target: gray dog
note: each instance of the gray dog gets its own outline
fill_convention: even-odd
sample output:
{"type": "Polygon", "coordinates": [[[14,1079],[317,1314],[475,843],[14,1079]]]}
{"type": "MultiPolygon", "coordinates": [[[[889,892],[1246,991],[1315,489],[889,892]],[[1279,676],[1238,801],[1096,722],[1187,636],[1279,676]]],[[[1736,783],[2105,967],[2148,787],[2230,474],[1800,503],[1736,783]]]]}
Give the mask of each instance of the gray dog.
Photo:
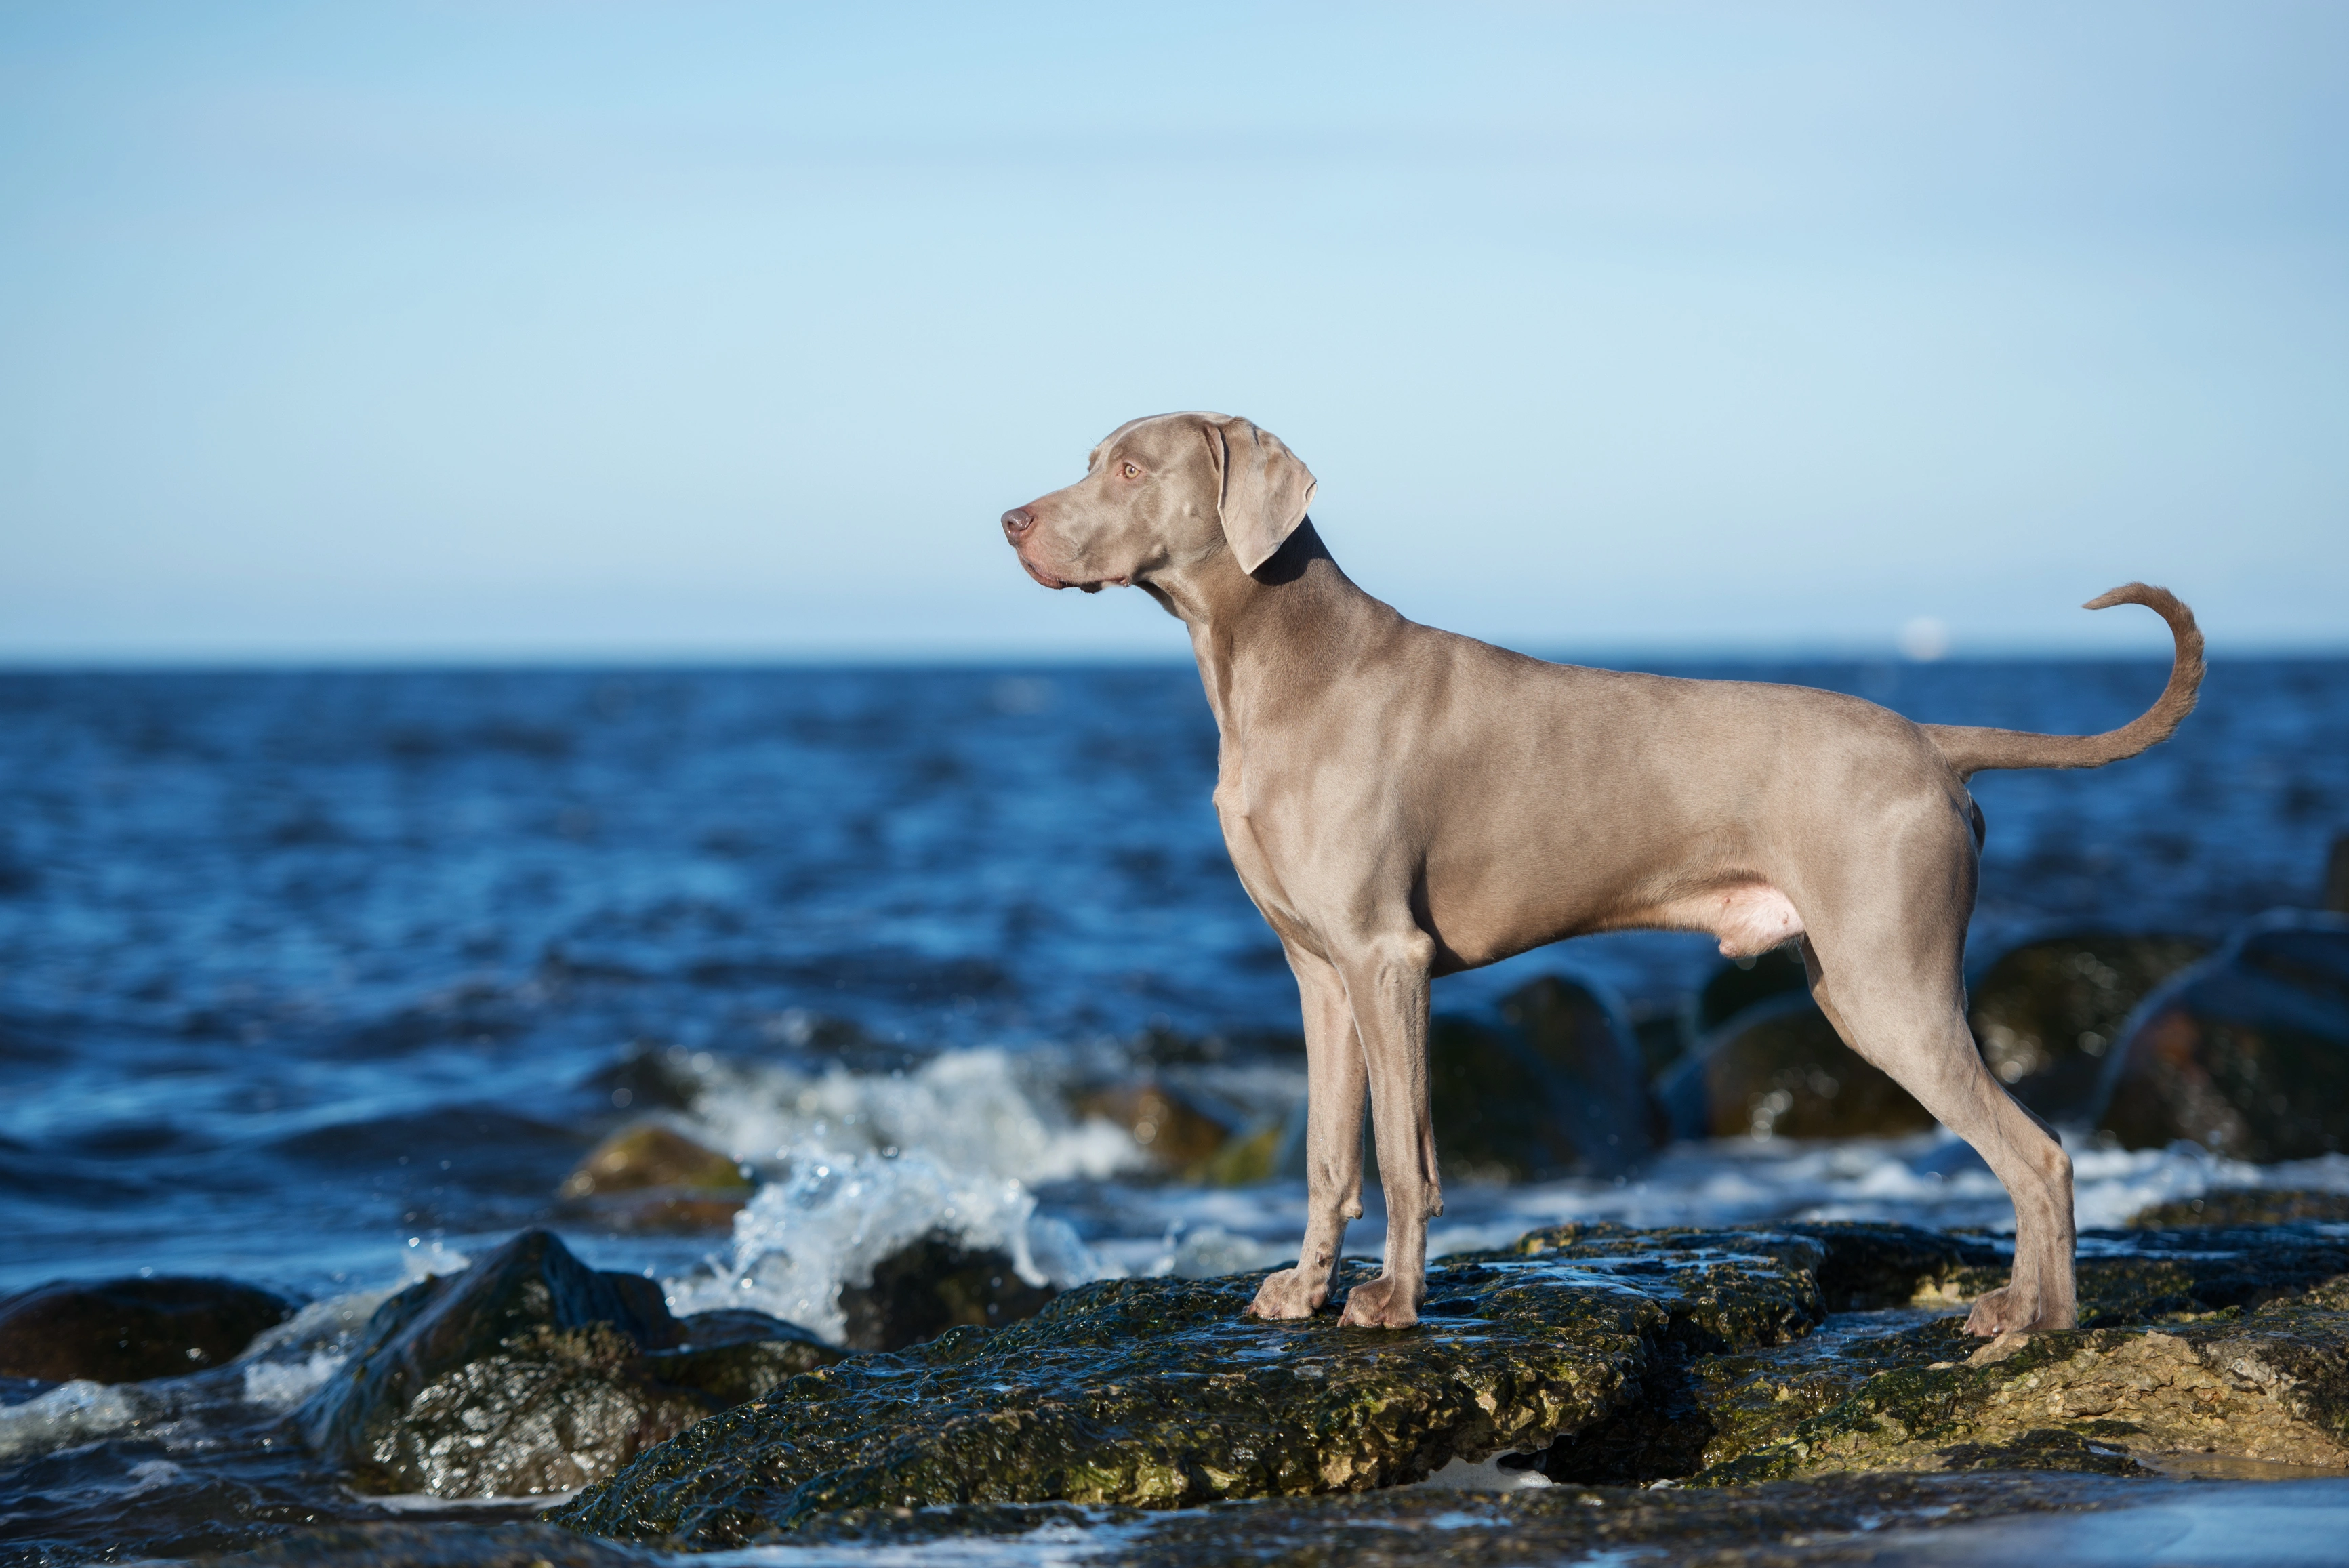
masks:
{"type": "Polygon", "coordinates": [[[1976,889],[1982,819],[1964,783],[1982,769],[2096,767],[2165,740],[2192,707],[2202,673],[2201,639],[2189,611],[2166,590],[2131,583],[2088,604],[2143,603],[2166,618],[2177,641],[2173,672],[2155,707],[2122,729],[2086,738],[1918,724],[1857,698],[1799,687],[1676,679],[1548,664],[1410,622],[1344,576],[1305,517],[1316,480],[1282,442],[1242,418],[1187,412],[1126,423],[1092,450],[1084,480],[1003,514],[1001,524],[1028,573],[1050,588],[1137,585],[1187,625],[1221,741],[1215,804],[1237,875],[1281,941],[1300,991],[1309,1063],[1309,1219],[1298,1265],[1268,1277],[1253,1306],[1265,1318],[1304,1318],[1327,1302],[1346,1222],[1361,1214],[1361,1119],[1368,1093],[1389,1222],[1383,1272],[1350,1293],[1342,1321],[1379,1328],[1414,1324],[1423,1294],[1426,1222],[1441,1211],[1426,1060],[1430,980],[1579,934],[1634,928],[1707,932],[1733,957],[1798,942],[1814,996],[1842,1038],[1982,1154],[2014,1202],[2018,1233],[2011,1283],[1973,1304],[1966,1326],[1982,1336],[2075,1325],[2073,1166],[2054,1136],[1986,1070],[1966,1024],[1961,958],[1976,889]]]}

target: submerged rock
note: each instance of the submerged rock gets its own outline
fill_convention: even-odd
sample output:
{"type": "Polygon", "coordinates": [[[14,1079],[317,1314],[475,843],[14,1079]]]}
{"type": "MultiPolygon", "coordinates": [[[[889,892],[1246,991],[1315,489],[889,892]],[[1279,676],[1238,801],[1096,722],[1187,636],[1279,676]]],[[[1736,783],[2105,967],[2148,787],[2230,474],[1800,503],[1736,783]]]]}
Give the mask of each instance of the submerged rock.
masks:
{"type": "Polygon", "coordinates": [[[1429,1057],[1431,1107],[1444,1172],[1448,1179],[1519,1181],[1571,1173],[1610,1177],[1635,1167],[1661,1142],[1659,1121],[1644,1088],[1644,1068],[1637,1041],[1613,1011],[1588,989],[1570,980],[1550,975],[1506,996],[1492,1016],[1440,1015],[1432,1021],[1429,1057]]]}
{"type": "Polygon", "coordinates": [[[1806,992],[1761,1002],[1731,1018],[1660,1085],[1659,1095],[1676,1137],[1829,1138],[1900,1135],[1933,1128],[1933,1118],[1889,1076],[1848,1049],[1806,992]]]}
{"type": "Polygon", "coordinates": [[[548,1231],[528,1231],[457,1274],[431,1277],[395,1295],[376,1311],[357,1354],[294,1415],[295,1424],[313,1448],[369,1489],[455,1497],[538,1494],[573,1490],[613,1473],[643,1449],[787,1377],[837,1359],[840,1354],[780,1321],[745,1312],[673,1316],[652,1280],[586,1268],[548,1231]]]}
{"type": "Polygon", "coordinates": [[[1050,1285],[1032,1285],[1019,1276],[1009,1255],[997,1248],[968,1249],[951,1235],[935,1231],[874,1264],[869,1285],[843,1284],[839,1299],[845,1323],[844,1342],[851,1349],[895,1351],[926,1341],[957,1326],[998,1327],[1036,1315],[1057,1294],[1050,1285]]]}
{"type": "Polygon", "coordinates": [[[2002,955],[1971,989],[1969,1020],[1984,1058],[1996,1075],[2026,1107],[2051,1120],[2075,1122],[2091,1113],[2106,1060],[2137,1005],[2161,982],[2207,954],[2209,944],[2183,938],[2095,934],[2050,938],[2027,944],[2002,955]]]}
{"type": "Polygon", "coordinates": [[[2349,918],[2279,913],[2234,936],[2214,957],[2185,972],[2148,998],[2109,1068],[2098,1124],[2128,1148],[2158,1148],[2183,1138],[2229,1157],[2261,1162],[2311,1158],[2349,1148],[2349,918]]]}
{"type": "Polygon", "coordinates": [[[201,1371],[231,1361],[262,1332],[290,1316],[294,1305],[271,1292],[222,1279],[165,1276],[123,1278],[99,1282],[53,1282],[0,1301],[0,1376],[61,1381],[86,1379],[107,1384],[134,1382],[201,1371]]]}

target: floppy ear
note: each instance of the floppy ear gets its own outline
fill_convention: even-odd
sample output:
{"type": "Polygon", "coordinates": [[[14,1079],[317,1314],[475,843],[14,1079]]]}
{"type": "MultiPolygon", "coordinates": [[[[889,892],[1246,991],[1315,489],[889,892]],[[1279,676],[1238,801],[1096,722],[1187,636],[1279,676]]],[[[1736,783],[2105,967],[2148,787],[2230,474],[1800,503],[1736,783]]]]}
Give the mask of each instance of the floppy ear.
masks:
{"type": "Polygon", "coordinates": [[[1243,418],[1207,421],[1205,429],[1219,480],[1218,517],[1228,543],[1243,570],[1252,573],[1271,558],[1305,516],[1318,483],[1303,463],[1279,439],[1243,418]]]}

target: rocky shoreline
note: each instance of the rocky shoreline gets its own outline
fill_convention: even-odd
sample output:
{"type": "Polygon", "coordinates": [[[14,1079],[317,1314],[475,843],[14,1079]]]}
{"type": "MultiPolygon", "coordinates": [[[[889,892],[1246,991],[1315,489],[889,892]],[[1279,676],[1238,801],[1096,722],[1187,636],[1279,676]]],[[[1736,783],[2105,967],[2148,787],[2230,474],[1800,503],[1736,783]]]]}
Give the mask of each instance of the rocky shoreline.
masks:
{"type": "MultiPolygon", "coordinates": [[[[2158,1225],[2084,1237],[2081,1329],[1984,1343],[1961,1334],[1961,1303],[2004,1278],[1994,1238],[1866,1222],[1651,1230],[1576,1224],[1533,1231],[1512,1248],[1444,1260],[1432,1271],[1426,1320],[1395,1334],[1243,1316],[1257,1275],[1095,1282],[1001,1330],[965,1326],[906,1349],[844,1355],[771,1323],[677,1320],[533,1232],[459,1274],[413,1287],[379,1308],[364,1352],[293,1419],[376,1488],[478,1494],[490,1475],[554,1485],[572,1477],[523,1464],[533,1440],[605,1474],[535,1522],[345,1524],[288,1532],[239,1561],[316,1563],[615,1563],[764,1543],[909,1544],[954,1535],[1088,1541],[1103,1561],[1183,1563],[1299,1551],[1340,1528],[1377,1541],[1376,1563],[1502,1561],[1643,1543],[1739,1553],[1741,1563],[1890,1527],[1930,1531],[2007,1515],[2129,1508],[2195,1477],[2349,1477],[2349,1226],[2304,1219],[2274,1224],[2158,1225]],[[631,1440],[599,1449],[585,1426],[599,1414],[631,1440]]],[[[2259,1194],[2284,1210],[2328,1199],[2259,1194]]]]}

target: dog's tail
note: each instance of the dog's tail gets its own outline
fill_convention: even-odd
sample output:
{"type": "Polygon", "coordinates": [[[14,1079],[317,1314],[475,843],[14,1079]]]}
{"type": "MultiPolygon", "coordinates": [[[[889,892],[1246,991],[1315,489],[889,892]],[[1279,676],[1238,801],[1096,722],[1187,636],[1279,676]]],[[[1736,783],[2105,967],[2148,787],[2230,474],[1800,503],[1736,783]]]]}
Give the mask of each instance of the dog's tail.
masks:
{"type": "Polygon", "coordinates": [[[2204,642],[2190,609],[2166,589],[2131,583],[2088,602],[2083,608],[2096,610],[2121,603],[2138,603],[2155,610],[2168,622],[2176,641],[2173,665],[2165,689],[2150,708],[2126,726],[2096,735],[2064,736],[1984,727],[1926,725],[1922,729],[1962,779],[1985,769],[2095,768],[2136,755],[2168,738],[2194,707],[2205,670],[2204,642]]]}

